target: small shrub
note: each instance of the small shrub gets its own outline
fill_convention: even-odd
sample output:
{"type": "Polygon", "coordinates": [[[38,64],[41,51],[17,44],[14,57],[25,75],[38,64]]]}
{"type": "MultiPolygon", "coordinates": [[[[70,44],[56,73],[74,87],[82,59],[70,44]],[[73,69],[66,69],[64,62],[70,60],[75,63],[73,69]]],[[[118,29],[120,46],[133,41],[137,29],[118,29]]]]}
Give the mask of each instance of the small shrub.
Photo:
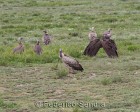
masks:
{"type": "Polygon", "coordinates": [[[68,75],[68,73],[65,69],[61,69],[57,71],[56,74],[58,77],[58,78],[62,78],[68,75]]]}
{"type": "Polygon", "coordinates": [[[139,49],[138,46],[132,45],[127,48],[129,51],[135,51],[139,49]]]}
{"type": "Polygon", "coordinates": [[[81,53],[79,51],[75,50],[71,51],[69,51],[69,55],[76,58],[80,58],[81,57],[81,53]]]}
{"type": "Polygon", "coordinates": [[[52,64],[54,65],[50,68],[53,70],[58,70],[58,62],[57,64],[52,64]]]}
{"type": "Polygon", "coordinates": [[[68,34],[71,36],[75,36],[73,37],[78,36],[78,33],[77,32],[73,32],[68,34]]]}
{"type": "Polygon", "coordinates": [[[135,100],[134,98],[134,103],[136,104],[140,104],[140,98],[136,98],[135,100]]]}
{"type": "Polygon", "coordinates": [[[113,83],[123,82],[122,78],[120,77],[113,77],[112,80],[113,83]]]}

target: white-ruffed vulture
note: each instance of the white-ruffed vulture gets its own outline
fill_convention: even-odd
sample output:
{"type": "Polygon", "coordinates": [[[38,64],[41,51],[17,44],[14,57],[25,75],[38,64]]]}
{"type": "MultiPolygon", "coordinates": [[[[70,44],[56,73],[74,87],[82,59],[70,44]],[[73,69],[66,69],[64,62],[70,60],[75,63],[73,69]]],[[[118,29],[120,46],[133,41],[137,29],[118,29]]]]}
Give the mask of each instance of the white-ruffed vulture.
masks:
{"type": "Polygon", "coordinates": [[[101,39],[102,46],[106,53],[107,53],[108,57],[113,58],[114,57],[118,57],[117,48],[117,47],[114,40],[110,39],[112,35],[111,34],[111,30],[113,29],[110,29],[104,33],[103,36],[102,41],[101,39]]]}
{"type": "Polygon", "coordinates": [[[100,39],[97,38],[97,34],[96,34],[94,26],[93,28],[92,26],[91,31],[88,36],[89,36],[90,41],[88,45],[85,49],[83,53],[85,55],[91,56],[95,56],[99,50],[102,46],[101,41],[100,43],[100,39]]]}
{"type": "Polygon", "coordinates": [[[24,46],[20,40],[18,47],[17,45],[17,47],[13,49],[13,53],[20,53],[20,54],[24,52],[24,46]]]}
{"type": "Polygon", "coordinates": [[[85,55],[92,56],[96,56],[97,53],[102,46],[100,39],[95,39],[97,38],[94,39],[91,41],[90,42],[86,48],[85,49],[83,54],[85,55]]]}
{"type": "Polygon", "coordinates": [[[60,49],[59,53],[59,57],[60,57],[63,63],[65,63],[65,65],[69,68],[69,72],[72,73],[74,73],[75,69],[77,71],[81,71],[82,72],[84,70],[82,66],[77,60],[72,57],[65,55],[62,51],[62,49],[60,49]]]}
{"type": "Polygon", "coordinates": [[[103,39],[102,41],[101,39],[102,46],[109,58],[119,57],[118,56],[117,49],[117,47],[114,40],[110,39],[103,39]]]}
{"type": "Polygon", "coordinates": [[[34,48],[34,52],[38,55],[40,55],[42,53],[42,49],[40,45],[40,42],[38,40],[34,48]]]}
{"type": "Polygon", "coordinates": [[[93,27],[89,30],[91,30],[88,35],[90,41],[91,41],[96,38],[97,38],[97,34],[94,27],[93,27]]]}
{"type": "Polygon", "coordinates": [[[46,31],[42,31],[44,32],[43,41],[44,44],[47,45],[51,42],[51,38],[47,31],[45,30],[46,31]]]}

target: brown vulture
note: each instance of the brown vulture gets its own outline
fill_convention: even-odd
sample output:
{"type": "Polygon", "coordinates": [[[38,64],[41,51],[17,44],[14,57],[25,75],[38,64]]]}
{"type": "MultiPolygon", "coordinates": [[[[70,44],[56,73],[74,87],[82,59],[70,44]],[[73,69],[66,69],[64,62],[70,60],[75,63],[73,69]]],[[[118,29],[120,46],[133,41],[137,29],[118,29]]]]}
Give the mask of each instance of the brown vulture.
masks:
{"type": "Polygon", "coordinates": [[[24,52],[24,46],[20,40],[18,47],[17,45],[17,47],[13,49],[13,53],[20,53],[20,54],[24,52]]]}
{"type": "Polygon", "coordinates": [[[91,41],[96,38],[97,38],[97,35],[94,27],[93,27],[89,30],[91,30],[88,35],[90,41],[91,41]]]}
{"type": "Polygon", "coordinates": [[[91,41],[90,42],[86,48],[85,49],[83,54],[85,55],[92,56],[96,56],[97,53],[102,46],[100,39],[94,38],[96,39],[94,39],[91,41]]]}
{"type": "Polygon", "coordinates": [[[47,45],[51,42],[51,38],[47,31],[45,30],[46,31],[42,31],[44,32],[43,41],[44,44],[47,45]]]}
{"type": "Polygon", "coordinates": [[[95,56],[99,50],[102,46],[101,41],[100,43],[100,39],[97,38],[97,35],[93,26],[91,29],[91,31],[88,36],[89,36],[90,41],[88,45],[85,49],[83,54],[86,55],[91,56],[95,56]]]}
{"type": "Polygon", "coordinates": [[[38,40],[34,48],[34,52],[38,55],[40,55],[42,53],[42,49],[40,45],[40,42],[38,40]]]}
{"type": "Polygon", "coordinates": [[[113,58],[114,57],[118,57],[117,48],[117,47],[114,40],[113,40],[109,38],[113,35],[111,35],[111,30],[113,29],[108,29],[108,31],[104,32],[103,37],[101,41],[103,49],[104,49],[108,56],[108,57],[113,58]]]}
{"type": "Polygon", "coordinates": [[[109,58],[111,58],[118,57],[117,48],[117,47],[114,40],[110,39],[102,39],[101,41],[103,49],[104,49],[109,58]]]}
{"type": "Polygon", "coordinates": [[[59,57],[60,57],[63,63],[65,63],[65,65],[69,68],[69,72],[72,73],[74,73],[75,70],[83,72],[82,71],[84,70],[82,66],[77,60],[72,57],[70,57],[66,55],[62,52],[62,49],[60,49],[59,53],[59,57]]]}

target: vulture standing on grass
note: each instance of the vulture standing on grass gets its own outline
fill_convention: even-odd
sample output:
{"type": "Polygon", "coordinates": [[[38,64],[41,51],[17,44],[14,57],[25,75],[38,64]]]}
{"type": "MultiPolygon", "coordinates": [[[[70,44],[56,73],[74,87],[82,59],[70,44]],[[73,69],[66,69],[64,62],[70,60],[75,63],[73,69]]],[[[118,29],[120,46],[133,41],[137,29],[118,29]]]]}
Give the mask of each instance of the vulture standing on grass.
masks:
{"type": "Polygon", "coordinates": [[[51,41],[50,36],[46,30],[44,31],[42,32],[44,32],[43,41],[45,45],[48,45],[51,41]]]}
{"type": "Polygon", "coordinates": [[[102,40],[101,41],[103,49],[104,49],[108,56],[109,57],[111,58],[118,57],[117,48],[117,47],[114,40],[110,39],[111,35],[111,29],[110,29],[104,33],[103,36],[102,40]]]}
{"type": "Polygon", "coordinates": [[[60,49],[59,54],[60,59],[61,57],[62,62],[66,64],[66,65],[69,69],[70,74],[71,73],[74,73],[75,70],[83,72],[82,71],[84,70],[80,63],[75,59],[66,55],[62,52],[62,49],[60,49]]]}
{"type": "Polygon", "coordinates": [[[17,45],[17,47],[13,49],[13,53],[20,53],[20,54],[24,52],[24,46],[20,40],[18,47],[17,45]]]}
{"type": "Polygon", "coordinates": [[[95,31],[94,27],[92,27],[91,31],[88,36],[89,36],[90,41],[88,45],[85,49],[83,54],[85,55],[92,56],[96,56],[97,53],[102,46],[101,41],[100,43],[100,39],[97,38],[97,35],[95,31]]]}
{"type": "Polygon", "coordinates": [[[40,55],[42,53],[42,49],[40,45],[40,43],[37,39],[37,42],[34,48],[34,52],[38,55],[40,55]]]}

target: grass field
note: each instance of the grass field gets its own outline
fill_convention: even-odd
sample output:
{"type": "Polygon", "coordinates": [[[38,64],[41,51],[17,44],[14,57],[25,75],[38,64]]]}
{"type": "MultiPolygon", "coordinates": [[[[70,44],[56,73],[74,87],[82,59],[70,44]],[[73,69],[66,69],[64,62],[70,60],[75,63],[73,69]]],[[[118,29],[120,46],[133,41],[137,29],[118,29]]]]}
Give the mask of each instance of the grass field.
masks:
{"type": "Polygon", "coordinates": [[[0,0],[0,11],[1,9],[0,18],[0,112],[94,112],[92,111],[101,112],[140,112],[140,0],[0,0]],[[99,37],[109,28],[113,29],[112,39],[114,39],[118,47],[119,58],[113,59],[108,58],[102,48],[96,57],[88,57],[82,55],[84,49],[88,43],[88,36],[89,28],[94,26],[99,37]],[[62,48],[65,53],[76,58],[82,65],[84,69],[84,72],[79,72],[73,75],[68,73],[68,70],[58,58],[59,48],[62,48]],[[35,55],[33,51],[33,47],[35,44],[36,39],[42,39],[44,29],[47,29],[49,34],[52,36],[52,42],[50,45],[46,46],[41,43],[43,50],[43,54],[40,56],[35,55]],[[24,38],[25,52],[22,54],[13,54],[12,49],[18,45],[17,40],[20,36],[24,38]],[[70,105],[59,108],[57,104],[66,103],[66,102],[70,105]],[[92,106],[87,104],[99,104],[92,106]],[[56,102],[57,106],[51,104],[55,104],[56,102]]]}

